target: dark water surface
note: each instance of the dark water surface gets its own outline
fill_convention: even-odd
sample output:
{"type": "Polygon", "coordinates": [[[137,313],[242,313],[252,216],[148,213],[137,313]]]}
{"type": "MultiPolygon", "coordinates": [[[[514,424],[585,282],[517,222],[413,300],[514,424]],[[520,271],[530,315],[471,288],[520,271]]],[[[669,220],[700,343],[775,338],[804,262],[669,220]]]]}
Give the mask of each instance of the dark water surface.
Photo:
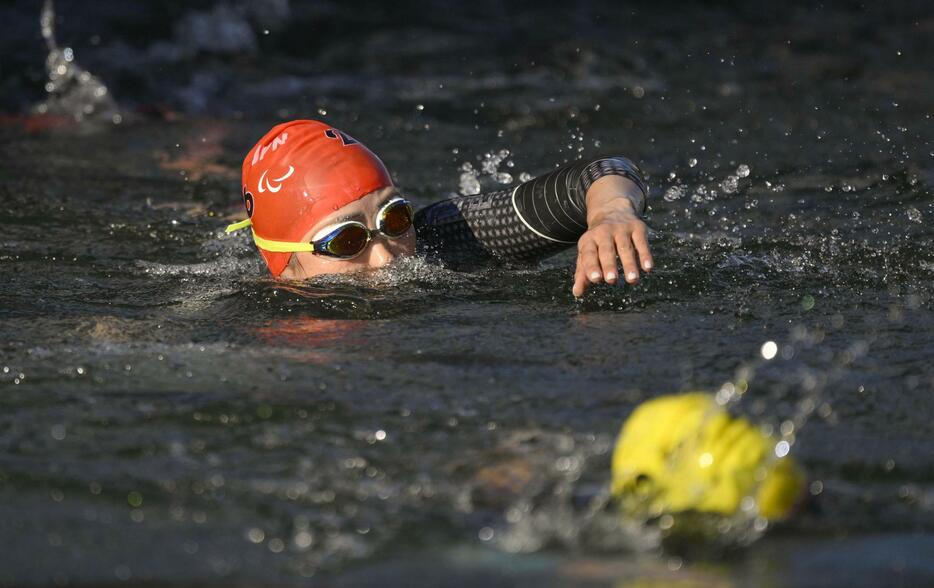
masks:
{"type": "MultiPolygon", "coordinates": [[[[917,586],[934,583],[934,145],[932,141],[934,17],[925,7],[854,9],[638,8],[639,27],[598,3],[566,14],[559,8],[487,16],[491,30],[470,10],[410,25],[390,20],[383,32],[319,42],[304,56],[290,44],[297,25],[272,30],[269,60],[259,25],[253,48],[183,53],[184,25],[159,42],[179,50],[175,62],[144,42],[92,42],[76,60],[99,75],[125,108],[121,125],[67,125],[34,133],[12,118],[0,130],[0,585],[316,585],[320,585],[917,586]],[[398,184],[420,206],[457,192],[541,172],[581,154],[620,153],[639,161],[650,174],[649,222],[658,269],[635,287],[599,287],[578,302],[570,294],[573,252],[528,269],[458,273],[413,259],[366,279],[291,284],[269,280],[247,235],[223,235],[228,219],[240,218],[238,169],[243,152],[280,117],[320,117],[352,133],[382,155],[398,184]],[[716,388],[739,377],[751,384],[738,408],[767,424],[807,420],[789,438],[812,479],[812,506],[743,549],[659,547],[658,529],[593,508],[609,478],[609,452],[618,427],[637,403],[662,393],[716,388]],[[173,80],[159,92],[123,70],[173,80]],[[779,356],[766,363],[759,349],[768,340],[779,342],[779,356]]],[[[335,7],[332,12],[293,7],[296,16],[370,26],[335,7]]]]}

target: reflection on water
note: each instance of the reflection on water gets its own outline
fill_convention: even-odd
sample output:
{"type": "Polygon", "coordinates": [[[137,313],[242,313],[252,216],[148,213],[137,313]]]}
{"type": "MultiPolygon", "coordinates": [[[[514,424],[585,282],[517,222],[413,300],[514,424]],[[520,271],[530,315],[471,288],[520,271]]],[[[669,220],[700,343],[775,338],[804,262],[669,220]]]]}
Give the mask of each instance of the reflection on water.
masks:
{"type": "Polygon", "coordinates": [[[276,346],[293,348],[297,351],[289,356],[295,360],[325,365],[339,362],[343,359],[337,351],[333,350],[336,342],[342,346],[366,343],[362,340],[352,341],[353,336],[359,333],[364,324],[362,321],[325,319],[310,317],[297,317],[296,319],[274,320],[257,328],[256,333],[262,343],[276,346]]]}

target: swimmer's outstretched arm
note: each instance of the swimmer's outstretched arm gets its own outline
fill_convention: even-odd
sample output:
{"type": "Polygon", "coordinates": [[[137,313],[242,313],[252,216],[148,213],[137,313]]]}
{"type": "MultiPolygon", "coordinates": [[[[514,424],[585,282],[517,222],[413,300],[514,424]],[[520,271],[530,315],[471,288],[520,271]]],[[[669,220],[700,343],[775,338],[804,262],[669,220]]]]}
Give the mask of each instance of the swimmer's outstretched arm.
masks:
{"type": "Polygon", "coordinates": [[[419,250],[454,267],[495,259],[504,262],[535,262],[577,244],[579,253],[572,292],[579,297],[591,283],[617,282],[617,257],[622,261],[627,281],[636,283],[639,267],[648,272],[653,267],[644,225],[639,216],[645,209],[646,190],[640,169],[625,157],[600,157],[577,161],[505,190],[444,200],[419,211],[415,219],[419,250]]]}

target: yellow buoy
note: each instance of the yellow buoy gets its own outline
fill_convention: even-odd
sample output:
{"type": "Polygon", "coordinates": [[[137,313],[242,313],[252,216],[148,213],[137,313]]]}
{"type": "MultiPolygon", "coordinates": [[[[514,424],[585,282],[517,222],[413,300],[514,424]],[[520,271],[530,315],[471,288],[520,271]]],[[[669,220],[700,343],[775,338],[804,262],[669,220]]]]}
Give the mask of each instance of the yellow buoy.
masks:
{"type": "Polygon", "coordinates": [[[612,494],[631,511],[638,510],[650,516],[691,511],[731,515],[741,510],[770,519],[780,519],[788,514],[801,495],[805,484],[805,474],[789,455],[776,455],[776,440],[760,431],[745,419],[731,416],[707,393],[697,392],[656,398],[640,404],[623,425],[612,459],[612,494]]]}

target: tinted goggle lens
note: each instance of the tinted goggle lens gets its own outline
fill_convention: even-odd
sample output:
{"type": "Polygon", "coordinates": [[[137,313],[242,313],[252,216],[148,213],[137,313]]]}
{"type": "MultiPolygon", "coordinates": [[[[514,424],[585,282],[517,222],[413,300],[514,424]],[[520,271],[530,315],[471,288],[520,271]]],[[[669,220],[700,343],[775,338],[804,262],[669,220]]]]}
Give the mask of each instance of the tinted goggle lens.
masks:
{"type": "Polygon", "coordinates": [[[332,255],[339,257],[352,257],[359,254],[367,245],[369,238],[368,230],[364,226],[355,224],[349,224],[344,226],[335,233],[330,236],[325,246],[325,250],[332,255]]]}
{"type": "MultiPolygon", "coordinates": [[[[341,226],[323,238],[312,242],[316,252],[340,258],[351,258],[361,253],[366,247],[373,234],[365,225],[357,222],[350,222],[341,226]]],[[[413,215],[409,205],[405,200],[399,199],[386,204],[380,211],[377,222],[377,232],[391,238],[398,238],[405,234],[411,227],[413,223],[413,215]]]]}
{"type": "Polygon", "coordinates": [[[402,200],[398,200],[391,203],[384,208],[381,213],[378,226],[381,232],[389,237],[398,237],[406,233],[412,225],[412,212],[410,207],[406,201],[402,200]]]}

